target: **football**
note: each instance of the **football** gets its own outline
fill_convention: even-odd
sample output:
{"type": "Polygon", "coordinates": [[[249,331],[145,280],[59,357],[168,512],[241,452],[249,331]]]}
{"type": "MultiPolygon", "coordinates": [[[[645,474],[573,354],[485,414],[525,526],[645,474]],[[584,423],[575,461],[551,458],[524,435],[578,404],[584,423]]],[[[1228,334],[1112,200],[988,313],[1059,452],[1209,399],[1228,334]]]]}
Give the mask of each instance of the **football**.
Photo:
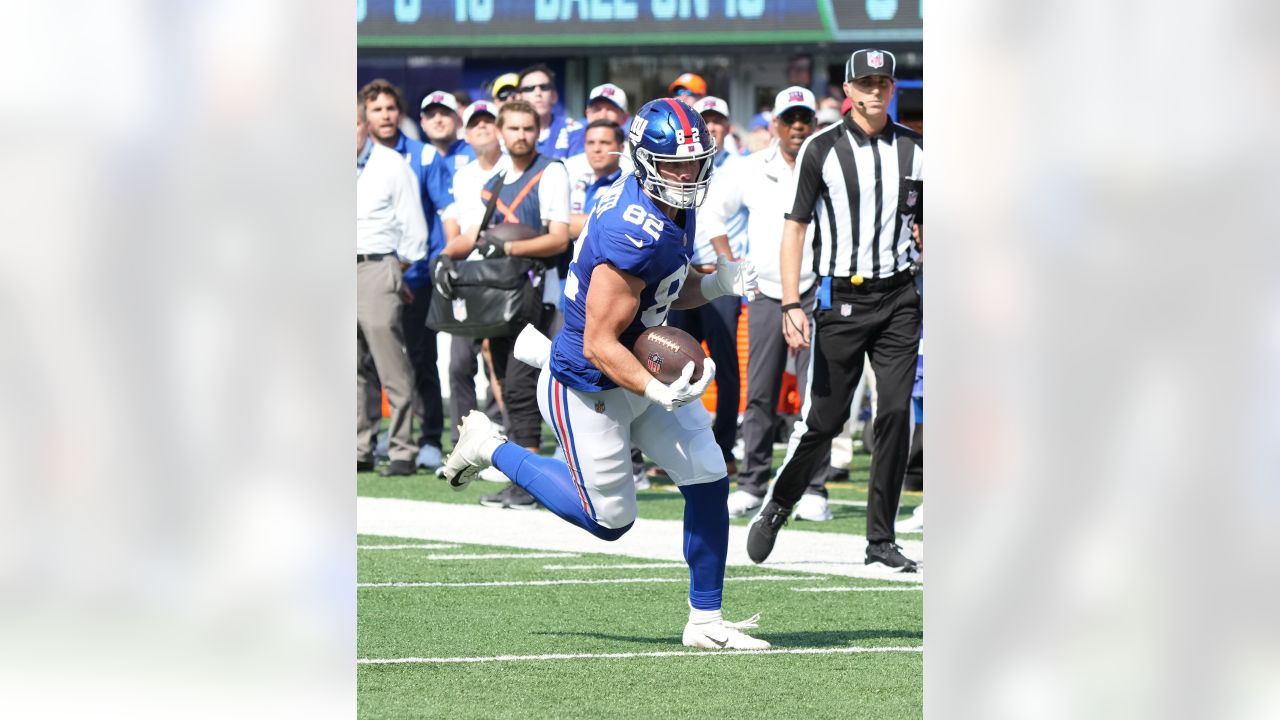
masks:
{"type": "Polygon", "coordinates": [[[661,382],[669,384],[678,378],[685,365],[689,362],[693,362],[695,366],[691,381],[696,383],[703,375],[703,362],[706,356],[700,344],[688,332],[669,326],[655,326],[647,329],[640,334],[633,347],[633,354],[651,374],[661,382]]]}

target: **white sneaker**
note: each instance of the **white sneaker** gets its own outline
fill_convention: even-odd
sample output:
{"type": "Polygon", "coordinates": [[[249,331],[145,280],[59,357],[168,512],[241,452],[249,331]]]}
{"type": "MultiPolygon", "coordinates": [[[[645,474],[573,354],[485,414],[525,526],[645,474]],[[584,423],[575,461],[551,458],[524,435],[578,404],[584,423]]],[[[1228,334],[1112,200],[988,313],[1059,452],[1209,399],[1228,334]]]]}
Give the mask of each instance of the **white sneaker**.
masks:
{"type": "Polygon", "coordinates": [[[417,466],[425,468],[434,469],[440,466],[443,462],[441,449],[431,445],[424,445],[419,451],[416,462],[417,466]]]}
{"type": "Polygon", "coordinates": [[[806,492],[796,504],[793,517],[797,520],[820,522],[829,521],[833,516],[829,508],[827,499],[819,495],[806,492]]]}
{"type": "Polygon", "coordinates": [[[895,522],[895,532],[900,533],[908,533],[923,532],[923,503],[917,506],[910,517],[899,521],[895,522]]]}
{"type": "Polygon", "coordinates": [[[639,473],[635,474],[633,479],[636,491],[651,489],[651,482],[645,473],[642,471],[639,473]]]}
{"type": "Polygon", "coordinates": [[[491,466],[491,455],[506,438],[500,434],[488,417],[478,410],[473,410],[464,419],[460,429],[459,439],[443,466],[443,476],[454,490],[461,490],[476,476],[477,472],[491,466]]]}
{"type": "Polygon", "coordinates": [[[756,621],[761,617],[757,614],[746,620],[735,623],[720,621],[696,624],[692,622],[687,623],[682,636],[683,646],[716,650],[724,649],[763,650],[772,647],[769,642],[747,635],[739,630],[758,627],[756,621]]]}
{"type": "Polygon", "coordinates": [[[478,478],[485,481],[504,484],[511,482],[511,479],[507,477],[504,473],[494,466],[491,465],[478,472],[478,478]]]}
{"type": "Polygon", "coordinates": [[[727,503],[730,517],[745,517],[762,506],[763,499],[743,490],[737,490],[729,496],[727,503]]]}

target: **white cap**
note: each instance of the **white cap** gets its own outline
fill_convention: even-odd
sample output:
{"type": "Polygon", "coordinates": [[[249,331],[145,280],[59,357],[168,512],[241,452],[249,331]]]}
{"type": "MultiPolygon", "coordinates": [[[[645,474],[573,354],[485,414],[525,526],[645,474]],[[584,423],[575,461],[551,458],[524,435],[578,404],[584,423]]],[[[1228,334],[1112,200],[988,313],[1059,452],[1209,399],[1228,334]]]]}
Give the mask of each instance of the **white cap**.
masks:
{"type": "Polygon", "coordinates": [[[462,112],[462,123],[464,128],[468,125],[471,118],[477,113],[486,113],[496,118],[497,114],[497,107],[492,101],[480,100],[472,103],[462,112]]]}
{"type": "Polygon", "coordinates": [[[450,93],[436,90],[430,93],[423,98],[420,109],[424,111],[431,105],[439,104],[448,108],[454,112],[458,112],[458,103],[454,95],[450,93]]]}
{"type": "Polygon", "coordinates": [[[619,87],[611,83],[605,83],[592,89],[589,94],[588,103],[598,98],[604,98],[610,101],[617,106],[625,113],[629,112],[627,105],[627,97],[625,91],[619,87]]]}
{"type": "Polygon", "coordinates": [[[773,111],[775,117],[794,107],[802,107],[815,112],[817,104],[814,94],[806,88],[799,86],[793,86],[783,90],[776,96],[773,111]]]}
{"type": "Polygon", "coordinates": [[[730,115],[727,103],[723,100],[714,96],[705,96],[697,101],[693,106],[693,110],[698,113],[702,114],[709,111],[718,113],[728,118],[730,115]]]}

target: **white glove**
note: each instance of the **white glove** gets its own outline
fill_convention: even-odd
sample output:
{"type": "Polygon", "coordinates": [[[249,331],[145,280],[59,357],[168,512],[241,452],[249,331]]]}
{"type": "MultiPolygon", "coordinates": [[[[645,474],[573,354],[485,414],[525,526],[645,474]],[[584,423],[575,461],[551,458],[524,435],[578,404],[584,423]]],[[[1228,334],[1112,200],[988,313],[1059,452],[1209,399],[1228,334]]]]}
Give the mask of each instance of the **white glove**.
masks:
{"type": "Polygon", "coordinates": [[[727,295],[746,295],[749,299],[753,299],[758,285],[758,274],[750,260],[744,259],[736,262],[730,261],[726,255],[722,254],[717,256],[716,269],[713,273],[704,276],[701,281],[701,290],[704,297],[708,300],[727,295]]]}
{"type": "Polygon", "coordinates": [[[669,411],[675,410],[696,400],[704,394],[715,375],[715,365],[710,358],[705,358],[703,365],[703,373],[700,380],[693,384],[689,383],[694,370],[694,362],[688,362],[683,369],[680,376],[670,384],[665,384],[655,378],[650,380],[646,386],[644,394],[647,399],[669,411]]]}

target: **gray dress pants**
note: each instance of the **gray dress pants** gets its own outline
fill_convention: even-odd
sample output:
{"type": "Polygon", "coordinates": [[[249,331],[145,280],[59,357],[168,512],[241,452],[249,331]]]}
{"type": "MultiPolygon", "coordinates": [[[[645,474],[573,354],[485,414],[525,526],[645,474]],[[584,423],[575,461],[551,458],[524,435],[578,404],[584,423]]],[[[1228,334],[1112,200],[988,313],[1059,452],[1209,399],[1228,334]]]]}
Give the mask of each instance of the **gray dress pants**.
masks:
{"type": "MultiPolygon", "coordinates": [[[[744,444],[744,461],[738,477],[738,488],[760,497],[765,496],[772,471],[772,454],[777,420],[777,402],[789,351],[781,330],[782,315],[780,301],[761,295],[748,305],[748,377],[747,402],[741,431],[744,444]]],[[[830,448],[812,478],[806,491],[827,497],[826,482],[830,474],[830,448]]],[[[796,370],[802,386],[808,370],[810,349],[800,349],[796,356],[796,370]]],[[[812,315],[816,295],[811,291],[802,298],[806,312],[812,315]]]]}
{"type": "Polygon", "coordinates": [[[389,454],[390,460],[415,461],[418,450],[412,439],[414,375],[406,348],[402,323],[403,304],[399,294],[403,281],[397,256],[389,255],[379,259],[356,263],[357,284],[357,461],[373,460],[381,416],[378,388],[385,389],[391,409],[389,454]]]}

